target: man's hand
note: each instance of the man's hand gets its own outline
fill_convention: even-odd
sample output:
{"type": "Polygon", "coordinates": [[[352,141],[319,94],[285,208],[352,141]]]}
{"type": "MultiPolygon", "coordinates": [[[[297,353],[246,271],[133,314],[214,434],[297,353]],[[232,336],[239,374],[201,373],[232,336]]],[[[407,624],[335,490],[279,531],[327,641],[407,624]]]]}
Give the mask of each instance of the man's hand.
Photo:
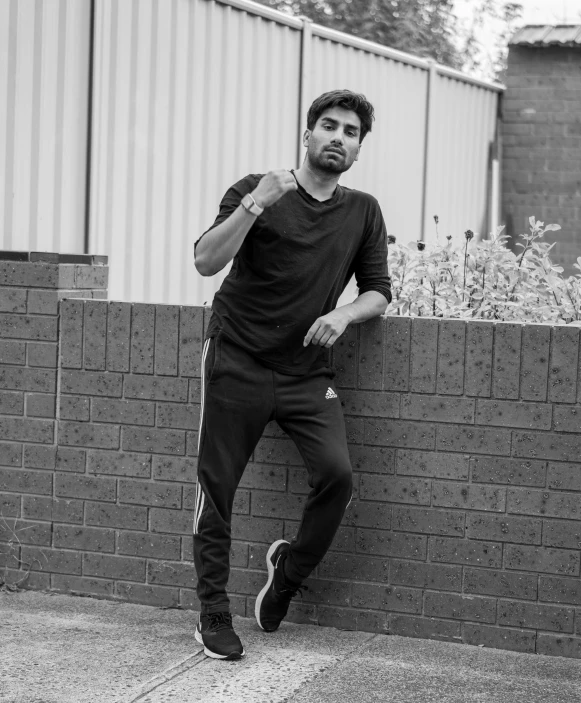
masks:
{"type": "Polygon", "coordinates": [[[330,348],[343,333],[351,320],[349,315],[344,307],[338,308],[323,316],[317,318],[308,331],[303,343],[304,348],[310,343],[330,348]]]}
{"type": "Polygon", "coordinates": [[[297,190],[297,183],[292,173],[286,170],[275,170],[268,173],[262,178],[257,186],[251,194],[258,206],[265,208],[270,206],[276,202],[289,191],[297,190]]]}

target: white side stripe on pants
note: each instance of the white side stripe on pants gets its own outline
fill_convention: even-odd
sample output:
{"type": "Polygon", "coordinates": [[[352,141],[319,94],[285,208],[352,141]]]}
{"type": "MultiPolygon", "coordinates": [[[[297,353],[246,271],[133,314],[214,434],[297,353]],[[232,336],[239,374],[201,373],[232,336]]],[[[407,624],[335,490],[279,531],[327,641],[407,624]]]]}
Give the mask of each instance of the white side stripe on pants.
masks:
{"type": "MultiPolygon", "coordinates": [[[[207,339],[204,344],[201,365],[201,403],[200,420],[198,438],[198,455],[199,453],[204,416],[205,394],[205,366],[208,349],[211,339],[207,339]]],[[[203,510],[205,500],[205,496],[200,486],[199,476],[196,491],[196,498],[194,518],[193,533],[197,534],[199,520],[203,510]]]]}

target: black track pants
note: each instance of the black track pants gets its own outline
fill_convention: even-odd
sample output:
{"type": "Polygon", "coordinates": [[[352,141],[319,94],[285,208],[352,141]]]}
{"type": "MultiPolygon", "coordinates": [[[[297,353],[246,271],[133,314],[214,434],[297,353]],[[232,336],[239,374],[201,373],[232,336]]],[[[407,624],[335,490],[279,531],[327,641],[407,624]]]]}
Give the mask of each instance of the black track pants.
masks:
{"type": "Polygon", "coordinates": [[[285,564],[285,576],[291,583],[300,584],[321,560],[330,546],[352,495],[352,473],[348,453],[343,415],[329,368],[318,369],[304,376],[289,376],[267,369],[243,350],[219,336],[205,341],[202,366],[202,403],[199,439],[198,482],[194,523],[194,560],[198,578],[197,593],[204,613],[229,610],[229,602],[226,591],[230,568],[231,518],[234,495],[247,463],[267,423],[274,419],[296,444],[308,469],[310,491],[296,538],[292,541],[289,557],[285,564]]]}

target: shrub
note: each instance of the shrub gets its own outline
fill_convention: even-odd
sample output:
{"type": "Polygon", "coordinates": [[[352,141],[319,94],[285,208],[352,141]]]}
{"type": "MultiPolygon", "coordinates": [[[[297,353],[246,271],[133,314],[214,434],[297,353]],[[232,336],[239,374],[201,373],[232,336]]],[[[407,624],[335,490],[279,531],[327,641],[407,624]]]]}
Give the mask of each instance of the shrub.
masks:
{"type": "Polygon", "coordinates": [[[563,268],[551,263],[550,252],[554,245],[541,240],[546,232],[560,230],[557,224],[545,224],[530,217],[530,233],[519,235],[522,240],[516,245],[523,250],[516,254],[505,246],[508,238],[501,227],[486,240],[476,241],[471,230],[466,230],[461,246],[455,246],[449,236],[446,244],[427,245],[419,241],[415,248],[399,245],[393,236],[389,236],[388,257],[392,286],[393,299],[387,310],[387,314],[398,315],[488,319],[565,324],[581,320],[581,256],[573,266],[580,272],[566,279],[562,276],[563,268]]]}

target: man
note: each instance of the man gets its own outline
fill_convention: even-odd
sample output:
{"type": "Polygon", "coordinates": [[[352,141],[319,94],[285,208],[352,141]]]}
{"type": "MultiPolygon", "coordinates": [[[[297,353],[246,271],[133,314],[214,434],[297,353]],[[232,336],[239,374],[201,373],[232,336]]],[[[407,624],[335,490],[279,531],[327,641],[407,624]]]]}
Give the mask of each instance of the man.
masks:
{"type": "Polygon", "coordinates": [[[311,489],[299,529],[292,543],[278,539],[267,552],[268,581],[257,597],[255,613],[259,627],[268,632],[276,630],[288,611],[290,601],[329,548],[352,494],[352,478],[341,406],[332,379],[328,350],[349,326],[382,314],[391,298],[385,226],[378,203],[372,196],[337,185],[340,177],[358,158],[362,142],[372,125],[373,107],[364,97],[343,89],[322,94],[309,109],[303,143],[308,153],[297,172],[282,170],[247,176],[226,191],[215,223],[195,244],[195,266],[203,276],[213,275],[233,260],[232,268],[216,295],[202,358],[202,404],[198,451],[198,483],[194,527],[194,556],[202,614],[195,635],[209,657],[232,660],[244,656],[244,648],[233,629],[226,589],[229,573],[230,528],[233,499],[239,480],[267,422],[275,420],[294,441],[306,463],[311,489]],[[355,272],[360,294],[353,303],[336,308],[337,299],[355,272]]]}

